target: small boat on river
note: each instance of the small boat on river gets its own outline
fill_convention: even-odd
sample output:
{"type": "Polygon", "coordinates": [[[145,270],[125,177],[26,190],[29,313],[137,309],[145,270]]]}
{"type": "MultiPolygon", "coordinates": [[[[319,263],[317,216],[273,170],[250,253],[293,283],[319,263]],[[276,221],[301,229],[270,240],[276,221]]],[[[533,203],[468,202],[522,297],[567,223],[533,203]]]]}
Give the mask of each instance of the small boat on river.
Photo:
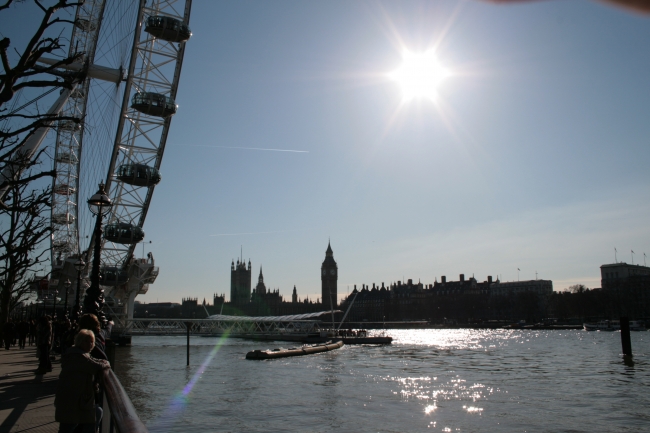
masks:
{"type": "Polygon", "coordinates": [[[583,326],[586,331],[616,331],[620,330],[620,322],[618,321],[602,320],[596,323],[584,323],[583,326]]]}
{"type": "MultiPolygon", "coordinates": [[[[603,320],[596,323],[584,323],[583,326],[585,330],[590,331],[620,331],[620,322],[617,320],[609,321],[611,320],[603,320]]],[[[644,321],[630,320],[629,325],[630,331],[647,331],[644,321]]]]}
{"type": "Polygon", "coordinates": [[[334,341],[343,341],[343,343],[347,345],[358,344],[391,344],[393,339],[392,337],[383,334],[379,335],[369,335],[366,329],[357,330],[337,330],[328,332],[328,338],[330,338],[334,341]]]}
{"type": "Polygon", "coordinates": [[[301,347],[284,349],[284,348],[269,350],[256,350],[246,353],[246,359],[257,360],[272,359],[296,356],[301,356],[324,352],[338,349],[344,345],[343,341],[338,341],[334,342],[329,342],[321,344],[307,345],[301,347]]]}
{"type": "Polygon", "coordinates": [[[335,340],[341,341],[345,344],[349,345],[354,344],[391,344],[393,339],[392,337],[388,336],[366,336],[364,337],[334,337],[335,340]]]}

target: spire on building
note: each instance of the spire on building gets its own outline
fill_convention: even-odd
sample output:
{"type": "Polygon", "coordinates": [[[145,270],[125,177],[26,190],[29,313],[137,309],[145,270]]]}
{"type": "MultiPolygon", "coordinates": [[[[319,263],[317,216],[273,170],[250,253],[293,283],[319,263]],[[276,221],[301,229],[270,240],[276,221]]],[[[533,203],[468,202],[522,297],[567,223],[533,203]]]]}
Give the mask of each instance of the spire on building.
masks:
{"type": "Polygon", "coordinates": [[[326,255],[327,257],[331,257],[333,256],[333,252],[330,243],[329,239],[328,241],[328,247],[326,251],[326,255]]]}

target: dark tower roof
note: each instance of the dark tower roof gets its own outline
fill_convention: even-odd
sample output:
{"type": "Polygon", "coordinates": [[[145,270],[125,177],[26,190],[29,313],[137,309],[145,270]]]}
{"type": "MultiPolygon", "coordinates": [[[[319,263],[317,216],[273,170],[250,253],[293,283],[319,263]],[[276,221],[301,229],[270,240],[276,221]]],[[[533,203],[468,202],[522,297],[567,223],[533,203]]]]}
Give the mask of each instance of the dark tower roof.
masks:
{"type": "Polygon", "coordinates": [[[323,266],[328,265],[336,266],[336,263],[333,257],[333,251],[331,247],[330,242],[328,242],[328,247],[326,251],[326,255],[325,259],[323,263],[323,266]]]}
{"type": "Polygon", "coordinates": [[[260,266],[260,271],[258,281],[259,283],[263,283],[264,281],[262,271],[262,266],[260,266]]]}

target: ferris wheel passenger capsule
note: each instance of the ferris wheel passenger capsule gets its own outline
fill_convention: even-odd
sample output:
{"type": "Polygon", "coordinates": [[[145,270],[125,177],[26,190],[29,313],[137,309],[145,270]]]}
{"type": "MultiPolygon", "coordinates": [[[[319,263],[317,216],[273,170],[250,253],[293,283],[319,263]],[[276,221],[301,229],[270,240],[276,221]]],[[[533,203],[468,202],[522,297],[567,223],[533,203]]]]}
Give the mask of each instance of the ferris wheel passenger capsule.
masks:
{"type": "Polygon", "coordinates": [[[144,164],[124,164],[119,167],[117,171],[117,178],[121,181],[131,185],[147,187],[157,185],[161,180],[161,174],[155,167],[151,167],[144,164]]]}
{"type": "Polygon", "coordinates": [[[105,286],[109,286],[113,287],[121,285],[127,283],[129,278],[127,272],[117,267],[113,266],[103,266],[100,271],[102,278],[99,285],[105,286]]]}
{"type": "Polygon", "coordinates": [[[145,236],[144,231],[140,227],[127,223],[115,223],[104,226],[104,238],[109,241],[121,244],[135,244],[143,240],[145,236]]]}
{"type": "Polygon", "coordinates": [[[58,127],[60,130],[69,131],[73,131],[80,130],[82,125],[78,122],[72,121],[74,120],[62,120],[58,122],[58,127]]]}
{"type": "Polygon", "coordinates": [[[58,151],[55,158],[57,162],[62,163],[73,164],[77,164],[78,160],[77,156],[73,153],[65,151],[58,151]]]}
{"type": "Polygon", "coordinates": [[[67,184],[60,184],[55,186],[54,191],[56,194],[63,195],[67,196],[72,195],[76,192],[76,188],[67,184]]]}
{"type": "Polygon", "coordinates": [[[53,249],[58,252],[70,252],[72,251],[72,247],[68,241],[66,240],[61,240],[53,243],[52,246],[53,249]]]}
{"type": "Polygon", "coordinates": [[[94,32],[97,28],[97,24],[93,19],[93,21],[85,19],[77,19],[74,23],[75,27],[85,32],[94,32]]]}
{"type": "Polygon", "coordinates": [[[150,16],[147,20],[145,31],[155,37],[170,42],[176,42],[178,43],[188,41],[192,35],[191,31],[188,25],[177,19],[166,16],[150,16]]]}
{"type": "Polygon", "coordinates": [[[70,213],[59,213],[61,214],[56,214],[52,216],[52,222],[55,224],[63,225],[67,225],[72,224],[75,220],[75,216],[70,213]]]}
{"type": "Polygon", "coordinates": [[[172,98],[165,95],[151,92],[138,92],[133,95],[131,107],[145,114],[158,117],[166,118],[175,114],[177,110],[177,106],[172,98]]]}
{"type": "Polygon", "coordinates": [[[77,87],[70,93],[70,97],[74,99],[84,99],[85,97],[85,91],[81,88],[77,87]]]}

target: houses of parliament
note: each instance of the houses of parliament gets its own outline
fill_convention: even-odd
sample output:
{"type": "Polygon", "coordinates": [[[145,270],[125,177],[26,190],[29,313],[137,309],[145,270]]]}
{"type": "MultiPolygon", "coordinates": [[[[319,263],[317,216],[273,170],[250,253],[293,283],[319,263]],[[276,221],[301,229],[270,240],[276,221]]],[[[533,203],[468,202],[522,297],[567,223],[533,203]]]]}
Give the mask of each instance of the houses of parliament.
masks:
{"type": "MultiPolygon", "coordinates": [[[[226,302],[224,294],[213,296],[213,306],[204,305],[212,310],[212,314],[228,314],[257,316],[262,315],[278,315],[299,314],[320,311],[328,311],[333,308],[337,309],[338,292],[337,288],[338,274],[338,267],[333,255],[333,251],[329,242],[321,268],[321,297],[315,301],[307,299],[299,300],[297,290],[294,286],[290,301],[285,301],[277,288],[276,290],[267,289],[264,279],[262,266],[260,266],[256,287],[252,288],[252,276],[253,270],[251,261],[245,262],[242,257],[231,262],[230,302],[226,302]]],[[[198,302],[198,300],[187,299],[183,302],[198,302]]]]}

